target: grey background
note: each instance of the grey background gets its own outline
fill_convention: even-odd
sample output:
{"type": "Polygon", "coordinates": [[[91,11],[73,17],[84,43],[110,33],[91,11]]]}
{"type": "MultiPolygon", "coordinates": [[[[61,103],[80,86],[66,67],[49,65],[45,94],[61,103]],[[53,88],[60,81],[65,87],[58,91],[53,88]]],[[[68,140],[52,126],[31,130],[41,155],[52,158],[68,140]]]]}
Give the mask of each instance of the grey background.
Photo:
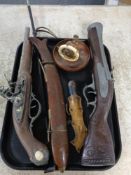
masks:
{"type": "MultiPolygon", "coordinates": [[[[30,0],[31,4],[43,4],[56,5],[54,4],[59,5],[57,4],[62,5],[103,5],[105,2],[105,0],[30,0]]],[[[26,0],[0,0],[0,4],[25,4],[26,2],[26,0]]]]}

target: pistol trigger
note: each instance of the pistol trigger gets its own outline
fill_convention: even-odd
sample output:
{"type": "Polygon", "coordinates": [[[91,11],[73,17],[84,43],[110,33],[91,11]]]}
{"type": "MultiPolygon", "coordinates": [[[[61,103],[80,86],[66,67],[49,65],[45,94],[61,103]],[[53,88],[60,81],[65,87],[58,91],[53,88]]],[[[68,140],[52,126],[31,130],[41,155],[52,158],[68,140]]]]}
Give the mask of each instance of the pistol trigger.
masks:
{"type": "Polygon", "coordinates": [[[33,136],[33,130],[32,132],[33,124],[37,118],[38,118],[40,114],[42,109],[41,110],[41,105],[38,99],[36,98],[34,93],[31,93],[30,100],[30,109],[36,108],[38,104],[38,109],[37,113],[33,116],[31,116],[31,112],[30,110],[29,118],[31,119],[29,127],[30,128],[30,132],[32,133],[33,136]],[[37,103],[37,105],[33,105],[31,106],[32,101],[35,101],[33,102],[37,103]]]}
{"type": "Polygon", "coordinates": [[[92,94],[96,95],[96,91],[89,91],[88,94],[92,94]]]}
{"type": "Polygon", "coordinates": [[[93,109],[89,117],[89,120],[91,118],[96,109],[96,97],[95,100],[91,102],[88,103],[88,105],[93,106],[93,109]]]}
{"type": "Polygon", "coordinates": [[[96,97],[95,100],[88,103],[88,105],[90,105],[95,106],[96,104],[96,97]]]}
{"type": "Polygon", "coordinates": [[[32,108],[30,109],[33,109],[37,106],[35,105],[30,107],[32,108]]]}

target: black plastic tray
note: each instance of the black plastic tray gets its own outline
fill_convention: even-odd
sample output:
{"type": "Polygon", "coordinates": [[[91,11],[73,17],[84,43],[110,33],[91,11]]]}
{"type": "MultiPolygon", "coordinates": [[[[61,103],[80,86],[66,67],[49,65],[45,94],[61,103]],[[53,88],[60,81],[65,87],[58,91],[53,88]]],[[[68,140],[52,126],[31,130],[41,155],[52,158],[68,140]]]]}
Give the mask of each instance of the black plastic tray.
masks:
{"type": "MultiPolygon", "coordinates": [[[[49,165],[43,166],[36,166],[30,162],[25,151],[19,141],[15,132],[14,127],[12,121],[12,104],[9,102],[7,102],[1,138],[1,153],[2,157],[6,164],[12,168],[22,170],[48,170],[48,168],[54,167],[54,163],[52,157],[50,157],[49,165]]],[[[32,83],[33,93],[36,95],[42,106],[42,112],[38,119],[34,123],[33,131],[36,138],[48,145],[48,146],[51,151],[51,147],[47,140],[48,116],[47,94],[46,91],[46,85],[44,80],[42,71],[37,59],[39,55],[35,49],[33,56],[32,77],[33,81],[32,83]]],[[[58,70],[61,80],[64,92],[65,104],[67,103],[67,99],[69,95],[68,92],[67,85],[68,81],[73,79],[77,82],[78,86],[77,90],[78,94],[82,97],[82,102],[84,109],[84,117],[85,115],[84,121],[87,126],[89,121],[88,118],[90,110],[87,110],[86,103],[83,97],[82,93],[82,89],[84,85],[91,83],[91,78],[92,62],[91,60],[86,68],[79,72],[73,73],[68,73],[63,71],[58,68],[58,70]]],[[[114,143],[115,155],[115,159],[117,163],[120,156],[121,150],[121,142],[119,126],[117,110],[115,95],[114,91],[114,96],[110,112],[109,111],[108,121],[111,131],[114,143]]],[[[69,159],[68,163],[67,170],[85,170],[83,171],[92,170],[104,170],[109,168],[113,166],[99,167],[85,167],[80,165],[81,156],[82,150],[79,155],[75,150],[73,146],[69,143],[69,159]]],[[[19,67],[19,64],[21,56],[22,44],[18,48],[16,54],[15,60],[12,77],[12,81],[15,82],[17,79],[17,75],[19,67]]],[[[74,133],[70,122],[70,118],[71,117],[67,116],[68,132],[69,140],[72,140],[74,133]]],[[[51,52],[53,48],[61,39],[54,39],[50,38],[48,41],[48,47],[51,52]]],[[[110,55],[108,50],[105,46],[105,51],[110,70],[111,68],[111,64],[110,55]]],[[[88,40],[85,40],[85,43],[88,44],[88,40]]]]}

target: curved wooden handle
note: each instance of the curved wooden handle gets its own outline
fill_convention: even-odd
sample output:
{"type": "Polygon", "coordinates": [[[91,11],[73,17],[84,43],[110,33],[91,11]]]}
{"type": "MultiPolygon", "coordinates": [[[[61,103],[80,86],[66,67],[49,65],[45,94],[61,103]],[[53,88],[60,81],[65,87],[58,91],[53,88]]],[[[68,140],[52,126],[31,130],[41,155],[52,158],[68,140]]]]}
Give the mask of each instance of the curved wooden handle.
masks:
{"type": "MultiPolygon", "coordinates": [[[[20,94],[16,97],[13,105],[13,122],[17,135],[26,151],[31,162],[38,166],[40,165],[44,165],[48,163],[49,155],[49,153],[47,147],[42,143],[35,138],[30,132],[28,120],[29,115],[30,111],[30,103],[31,85],[31,76],[27,73],[23,73],[20,78],[19,76],[18,82],[24,80],[24,96],[21,95],[23,94],[20,94]],[[21,103],[20,101],[21,99],[21,103]]],[[[18,87],[18,85],[17,85],[15,91],[18,87]]]]}
{"type": "Polygon", "coordinates": [[[84,123],[83,116],[83,111],[81,102],[81,98],[77,95],[73,95],[69,97],[68,96],[69,106],[69,111],[71,115],[72,121],[72,125],[74,129],[75,134],[75,138],[71,142],[75,147],[78,152],[80,152],[80,150],[82,147],[84,143],[85,139],[87,135],[87,129],[84,123]]]}

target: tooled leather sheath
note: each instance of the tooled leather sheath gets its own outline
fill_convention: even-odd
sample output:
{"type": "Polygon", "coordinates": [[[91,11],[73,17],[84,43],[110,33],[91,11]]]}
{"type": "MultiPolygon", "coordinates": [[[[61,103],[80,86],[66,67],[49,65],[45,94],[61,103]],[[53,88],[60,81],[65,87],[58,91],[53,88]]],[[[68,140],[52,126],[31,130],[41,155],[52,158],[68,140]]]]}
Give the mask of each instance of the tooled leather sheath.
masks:
{"type": "Polygon", "coordinates": [[[45,79],[47,85],[48,103],[48,108],[49,120],[51,127],[51,143],[53,155],[55,163],[60,171],[64,171],[67,165],[68,153],[68,142],[67,133],[66,120],[66,116],[64,100],[62,88],[59,76],[55,65],[54,64],[52,57],[47,47],[47,39],[41,40],[37,38],[33,37],[34,38],[30,38],[30,40],[36,47],[39,52],[41,57],[41,61],[43,66],[43,71],[45,79]]]}

